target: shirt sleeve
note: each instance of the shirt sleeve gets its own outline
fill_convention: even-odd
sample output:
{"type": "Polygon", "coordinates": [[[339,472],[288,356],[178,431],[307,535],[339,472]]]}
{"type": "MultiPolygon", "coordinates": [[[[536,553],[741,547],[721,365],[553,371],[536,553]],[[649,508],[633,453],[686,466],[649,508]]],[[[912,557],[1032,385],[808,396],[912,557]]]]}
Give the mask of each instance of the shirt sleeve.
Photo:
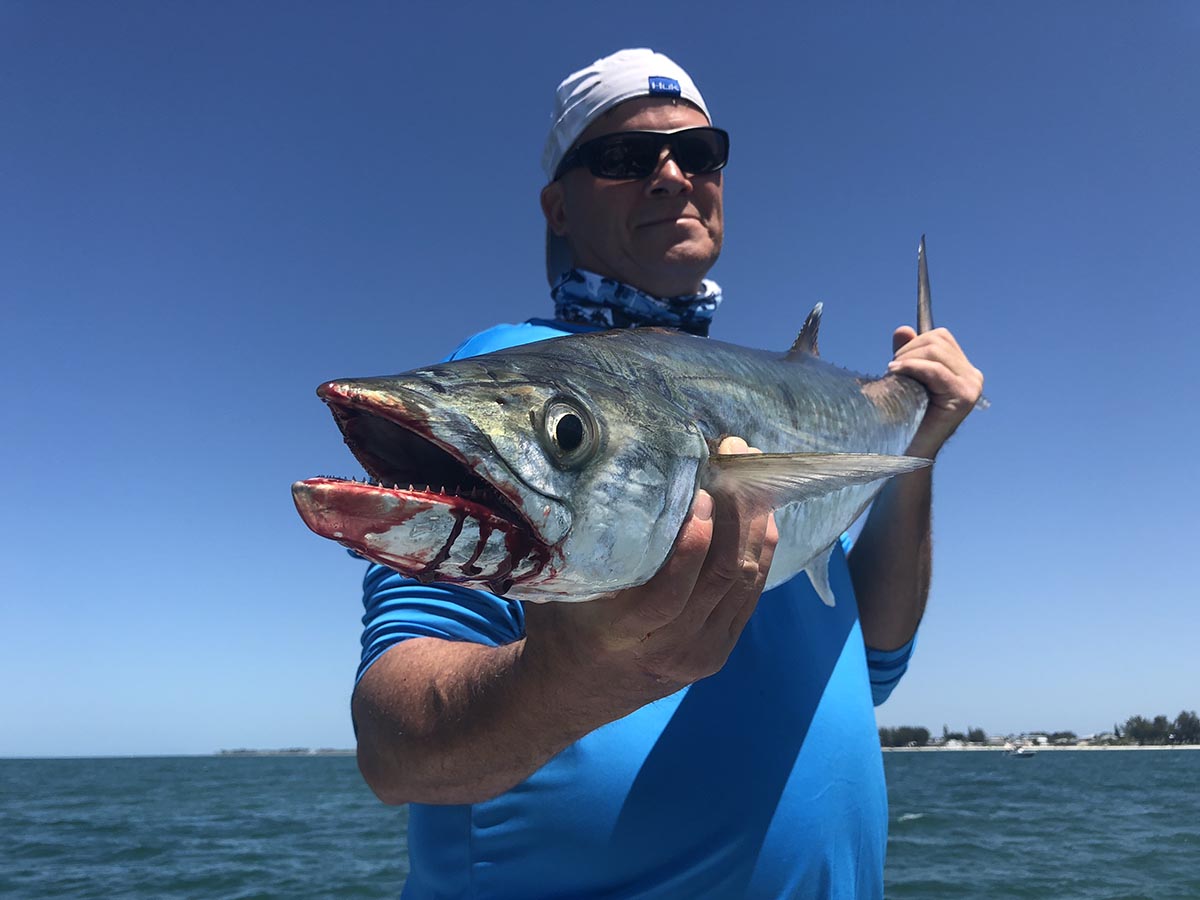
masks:
{"type": "Polygon", "coordinates": [[[428,637],[498,646],[520,640],[524,635],[524,617],[520,603],[485,592],[448,584],[423,584],[378,564],[369,564],[363,580],[364,626],[361,658],[356,677],[356,685],[367,670],[387,649],[404,640],[416,637],[428,637]]]}
{"type": "Polygon", "coordinates": [[[886,701],[906,671],[916,643],[915,635],[908,643],[897,649],[890,651],[882,651],[867,647],[866,656],[873,701],[874,706],[880,706],[886,701]]]}

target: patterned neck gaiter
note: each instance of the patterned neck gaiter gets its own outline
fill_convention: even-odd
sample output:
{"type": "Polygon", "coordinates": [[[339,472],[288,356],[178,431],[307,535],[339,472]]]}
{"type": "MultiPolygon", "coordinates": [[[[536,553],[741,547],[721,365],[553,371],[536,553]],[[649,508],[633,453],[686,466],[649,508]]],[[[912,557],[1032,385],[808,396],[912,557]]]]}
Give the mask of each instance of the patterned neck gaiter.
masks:
{"type": "Polygon", "coordinates": [[[551,290],[557,318],[563,321],[590,324],[610,328],[629,328],[643,326],[660,326],[676,328],[698,336],[707,336],[712,317],[722,298],[720,287],[714,281],[704,280],[700,293],[661,300],[620,282],[585,270],[573,269],[563,275],[551,290]]]}

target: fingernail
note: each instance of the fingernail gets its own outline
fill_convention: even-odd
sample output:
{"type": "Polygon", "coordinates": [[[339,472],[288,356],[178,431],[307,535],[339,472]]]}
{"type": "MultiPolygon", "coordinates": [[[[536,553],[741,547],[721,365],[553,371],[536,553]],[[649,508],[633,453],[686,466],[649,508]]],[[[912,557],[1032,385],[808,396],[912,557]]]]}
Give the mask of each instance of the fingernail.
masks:
{"type": "Polygon", "coordinates": [[[889,362],[887,366],[888,370],[893,370],[899,367],[900,363],[896,360],[894,360],[889,362]]]}
{"type": "Polygon", "coordinates": [[[713,498],[705,491],[701,490],[697,494],[694,500],[692,511],[693,516],[700,521],[707,521],[711,520],[713,512],[713,498]]]}

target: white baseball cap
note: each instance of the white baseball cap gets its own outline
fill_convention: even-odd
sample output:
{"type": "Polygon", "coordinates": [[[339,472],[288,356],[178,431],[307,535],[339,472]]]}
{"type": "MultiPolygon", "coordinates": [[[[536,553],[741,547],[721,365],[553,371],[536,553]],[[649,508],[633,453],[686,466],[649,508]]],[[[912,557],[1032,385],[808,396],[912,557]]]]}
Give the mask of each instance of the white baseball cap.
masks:
{"type": "MultiPolygon", "coordinates": [[[[711,122],[711,116],[699,91],[689,75],[669,57],[646,48],[621,49],[570,75],[560,83],[556,91],[553,120],[542,157],[542,166],[548,181],[553,181],[559,164],[581,135],[600,115],[625,101],[642,97],[680,98],[697,106],[711,122]]],[[[566,240],[547,228],[546,251],[547,277],[552,287],[571,266],[571,254],[566,240]]]]}

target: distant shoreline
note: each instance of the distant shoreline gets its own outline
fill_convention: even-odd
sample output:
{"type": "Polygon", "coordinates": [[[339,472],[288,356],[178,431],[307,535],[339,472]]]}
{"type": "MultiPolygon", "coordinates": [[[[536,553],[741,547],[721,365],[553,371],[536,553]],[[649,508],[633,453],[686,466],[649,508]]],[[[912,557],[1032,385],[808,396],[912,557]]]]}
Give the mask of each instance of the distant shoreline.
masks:
{"type": "MultiPolygon", "coordinates": [[[[1043,752],[1096,751],[1193,751],[1200,750],[1200,744],[1181,744],[1179,745],[1102,745],[1080,746],[1023,745],[1022,749],[1039,753],[1043,752]]],[[[966,746],[958,747],[924,746],[922,747],[882,747],[882,752],[900,752],[905,753],[922,752],[1006,752],[1010,749],[1002,746],[966,746]]]]}
{"type": "Polygon", "coordinates": [[[301,757],[324,756],[355,756],[357,752],[353,749],[325,748],[316,749],[300,748],[276,749],[242,749],[222,749],[211,755],[223,757],[301,757]]]}

